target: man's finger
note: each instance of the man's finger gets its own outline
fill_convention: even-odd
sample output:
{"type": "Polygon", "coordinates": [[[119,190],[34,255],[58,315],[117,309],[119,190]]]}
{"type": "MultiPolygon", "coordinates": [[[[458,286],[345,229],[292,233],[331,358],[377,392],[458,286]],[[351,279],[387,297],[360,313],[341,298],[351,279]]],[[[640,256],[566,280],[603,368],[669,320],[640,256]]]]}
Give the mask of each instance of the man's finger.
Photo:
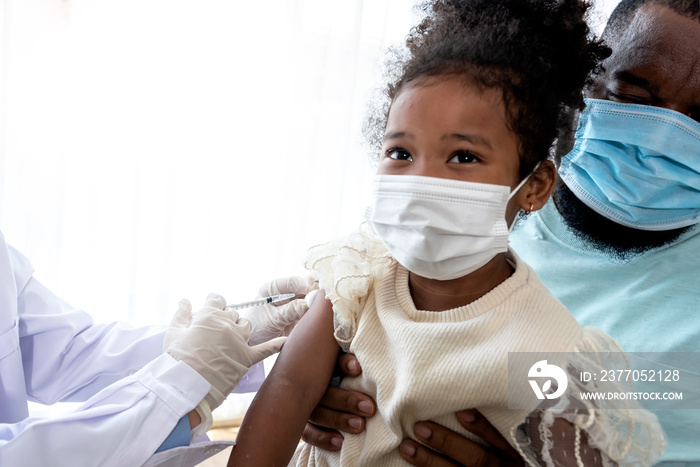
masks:
{"type": "Polygon", "coordinates": [[[453,462],[410,439],[405,439],[401,444],[399,448],[400,454],[406,461],[413,465],[423,467],[453,467],[459,464],[453,462]]]}
{"type": "Polygon", "coordinates": [[[309,418],[309,422],[319,427],[343,431],[351,433],[358,433],[364,430],[365,426],[365,418],[348,413],[331,410],[321,406],[317,406],[312,412],[309,418]]]}
{"type": "Polygon", "coordinates": [[[463,427],[483,440],[492,446],[494,450],[499,451],[502,457],[506,457],[518,462],[521,458],[517,452],[491,423],[482,415],[477,410],[471,409],[461,411],[457,413],[457,417],[460,423],[463,427]]]}
{"type": "Polygon", "coordinates": [[[351,354],[343,354],[338,358],[337,365],[343,376],[350,377],[354,377],[359,375],[362,371],[360,364],[355,355],[351,354]]]}
{"type": "MultiPolygon", "coordinates": [[[[414,433],[419,440],[432,449],[441,453],[447,458],[468,467],[523,466],[523,462],[520,458],[516,460],[510,457],[510,451],[504,455],[497,451],[482,446],[453,431],[432,422],[418,422],[414,427],[414,433]]],[[[439,454],[426,452],[423,457],[429,462],[415,465],[444,465],[433,463],[438,461],[439,454]]]]}
{"type": "Polygon", "coordinates": [[[309,444],[328,451],[337,451],[342,447],[343,437],[341,434],[334,430],[327,430],[307,422],[302,435],[302,439],[309,444]]]}
{"type": "Polygon", "coordinates": [[[373,416],[376,410],[376,407],[373,400],[366,395],[356,391],[352,391],[335,387],[329,387],[318,404],[332,410],[349,413],[363,417],[373,416]]]}

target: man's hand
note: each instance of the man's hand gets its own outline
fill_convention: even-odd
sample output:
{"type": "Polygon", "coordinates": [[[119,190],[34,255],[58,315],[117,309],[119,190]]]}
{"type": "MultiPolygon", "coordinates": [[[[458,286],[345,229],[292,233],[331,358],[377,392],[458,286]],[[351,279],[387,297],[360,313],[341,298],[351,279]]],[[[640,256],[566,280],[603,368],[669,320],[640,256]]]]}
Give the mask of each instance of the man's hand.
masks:
{"type": "MultiPolygon", "coordinates": [[[[332,451],[340,450],[344,438],[337,430],[353,433],[359,433],[365,429],[365,417],[372,417],[376,411],[375,403],[371,398],[364,394],[335,387],[329,386],[318,406],[314,409],[304,430],[302,439],[306,442],[319,448],[332,451]]],[[[341,374],[348,377],[358,376],[361,372],[361,368],[355,356],[350,354],[342,354],[338,360],[338,367],[341,374]]]]}
{"type": "Polygon", "coordinates": [[[429,449],[410,439],[404,439],[399,448],[402,457],[414,466],[435,467],[461,465],[472,467],[520,466],[525,465],[522,459],[517,452],[489,422],[477,410],[464,410],[457,413],[457,417],[463,427],[491,445],[491,448],[486,448],[446,428],[432,422],[424,421],[419,422],[414,425],[414,433],[420,441],[434,450],[429,449]]]}

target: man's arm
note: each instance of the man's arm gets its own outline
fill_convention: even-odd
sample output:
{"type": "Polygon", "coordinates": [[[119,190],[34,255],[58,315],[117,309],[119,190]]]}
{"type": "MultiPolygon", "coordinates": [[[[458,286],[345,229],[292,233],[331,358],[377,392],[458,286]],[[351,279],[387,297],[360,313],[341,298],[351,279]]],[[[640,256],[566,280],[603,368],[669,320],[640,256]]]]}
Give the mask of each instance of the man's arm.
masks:
{"type": "Polygon", "coordinates": [[[253,401],[245,417],[230,458],[228,465],[239,467],[247,465],[286,465],[293,454],[303,431],[306,421],[321,398],[329,383],[338,353],[339,347],[333,335],[333,314],[330,302],[319,296],[295,328],[286,342],[275,365],[253,401]]]}

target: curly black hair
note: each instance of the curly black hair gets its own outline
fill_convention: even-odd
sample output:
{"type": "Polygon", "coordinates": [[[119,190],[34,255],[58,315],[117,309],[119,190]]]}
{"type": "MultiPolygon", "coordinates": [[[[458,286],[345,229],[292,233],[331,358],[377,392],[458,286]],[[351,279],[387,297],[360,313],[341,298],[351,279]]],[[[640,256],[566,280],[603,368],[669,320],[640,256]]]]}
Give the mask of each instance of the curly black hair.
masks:
{"type": "Polygon", "coordinates": [[[372,103],[364,127],[365,137],[375,151],[381,147],[390,105],[403,87],[419,78],[444,74],[461,75],[471,83],[483,88],[501,89],[510,128],[520,139],[520,178],[534,170],[535,165],[569,145],[576,111],[583,108],[582,90],[601,60],[610,55],[610,49],[593,37],[585,20],[590,4],[582,0],[428,0],[416,7],[424,18],[407,35],[404,48],[391,50],[385,71],[387,83],[382,95],[372,103]]]}
{"type": "Polygon", "coordinates": [[[700,20],[700,2],[697,0],[622,0],[615,8],[608,19],[603,36],[606,39],[613,37],[626,29],[637,10],[642,6],[646,4],[654,4],[663,6],[668,8],[680,15],[691,19],[700,20]]]}

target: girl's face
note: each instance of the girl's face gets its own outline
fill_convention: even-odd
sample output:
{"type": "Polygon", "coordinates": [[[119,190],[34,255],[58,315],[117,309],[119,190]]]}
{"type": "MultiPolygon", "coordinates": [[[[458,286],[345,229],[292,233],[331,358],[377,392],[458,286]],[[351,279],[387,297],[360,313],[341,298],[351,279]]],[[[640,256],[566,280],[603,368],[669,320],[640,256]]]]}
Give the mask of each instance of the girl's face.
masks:
{"type": "Polygon", "coordinates": [[[418,175],[508,186],[512,189],[518,185],[519,156],[518,152],[519,140],[507,126],[505,110],[499,89],[481,89],[467,83],[461,76],[436,76],[426,78],[416,85],[409,85],[400,91],[392,104],[388,117],[382,150],[377,170],[377,174],[418,175]]]}

